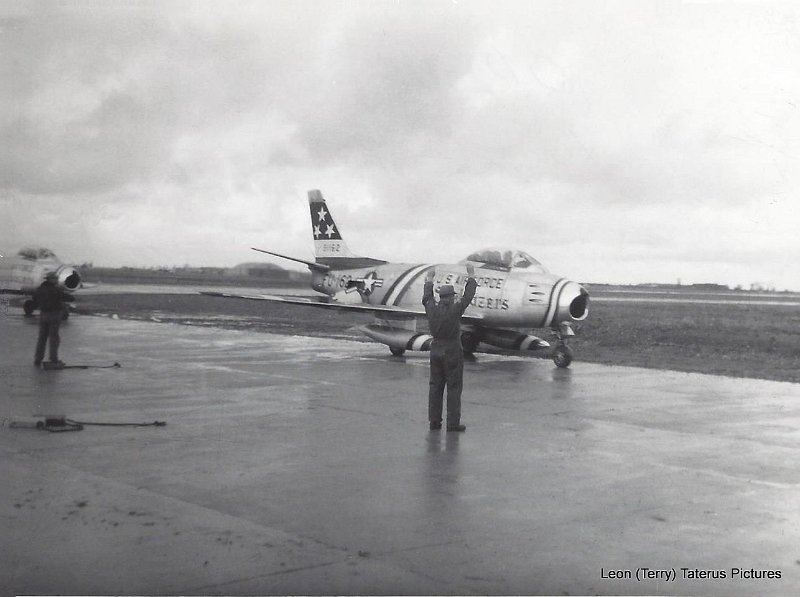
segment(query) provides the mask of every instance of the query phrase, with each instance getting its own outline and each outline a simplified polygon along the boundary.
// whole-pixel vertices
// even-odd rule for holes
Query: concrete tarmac
[[[551,361],[480,354],[465,366],[464,434],[427,430],[427,354],[393,358],[383,345],[77,316],[62,327],[62,359],[71,364],[123,364],[119,369],[40,371],[32,366],[37,323],[12,312],[0,315],[0,418],[59,415],[86,422],[133,423],[166,422],[164,427],[85,426],[82,431],[57,433],[25,428],[0,428],[0,583],[2,595],[549,594],[800,595],[800,385],[588,364],[576,361],[569,370],[556,370]]]

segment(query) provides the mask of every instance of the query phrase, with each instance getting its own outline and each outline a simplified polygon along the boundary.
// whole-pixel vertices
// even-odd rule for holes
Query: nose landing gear
[[[566,368],[571,364],[574,355],[572,350],[567,344],[568,338],[576,335],[569,322],[562,322],[555,330],[555,334],[558,340],[558,342],[553,352],[552,357],[555,364],[558,368]]]
[[[563,343],[556,345],[552,357],[554,362],[558,368],[567,368],[573,360],[573,352],[569,346]]]

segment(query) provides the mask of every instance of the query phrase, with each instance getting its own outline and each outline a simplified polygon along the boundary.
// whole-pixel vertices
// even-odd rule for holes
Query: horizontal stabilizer
[[[330,267],[326,265],[284,255],[273,252],[251,247],[251,249],[256,251],[275,256],[285,259],[305,264],[312,270],[322,272],[328,272],[330,269]]]
[[[388,263],[383,260],[376,259],[365,257],[341,257],[339,258],[319,258],[319,265],[330,267],[330,269],[352,269],[374,267]]]

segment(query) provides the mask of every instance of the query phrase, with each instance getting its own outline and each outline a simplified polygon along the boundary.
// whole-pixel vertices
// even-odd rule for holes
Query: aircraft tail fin
[[[358,256],[352,253],[343,239],[342,235],[329,210],[321,191],[311,189],[308,193],[312,230],[314,240],[316,262],[334,269],[365,267],[387,263],[384,261]]]

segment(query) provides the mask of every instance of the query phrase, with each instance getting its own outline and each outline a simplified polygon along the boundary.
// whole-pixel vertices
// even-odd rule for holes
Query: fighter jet
[[[30,247],[21,249],[15,257],[0,257],[0,294],[13,294],[31,296],[43,281],[48,273],[53,272],[57,275],[57,283],[60,288],[68,292],[73,292],[82,286],[81,276],[77,269],[71,266],[63,264],[51,250],[44,248],[34,248]],[[29,298],[23,302],[24,315],[29,316],[33,314],[35,307],[33,300]],[[63,316],[68,317],[68,311]]]
[[[528,332],[533,328],[551,328],[556,338],[556,345],[552,349],[552,358],[558,367],[567,368],[574,357],[567,340],[576,333],[572,326],[587,319],[589,311],[589,294],[580,284],[549,272],[544,266],[524,251],[510,248],[493,248],[476,251],[457,264],[435,263],[394,263],[356,255],[351,252],[320,191],[311,189],[308,194],[316,261],[308,261],[257,248],[253,250],[305,264],[312,273],[311,287],[322,295],[318,297],[289,297],[263,294],[201,293],[213,296],[272,301],[315,307],[373,313],[376,321],[360,328],[365,335],[388,346],[393,355],[402,355],[406,350],[429,351],[433,337],[425,331],[417,331],[417,324],[425,321],[425,312],[421,302],[425,276],[431,270],[435,270],[434,291],[446,284],[454,286],[460,295],[467,280],[466,265],[473,264],[477,286],[476,295],[462,318],[462,348],[468,355],[477,350],[480,343],[513,351],[540,351],[551,348],[550,343]]]

